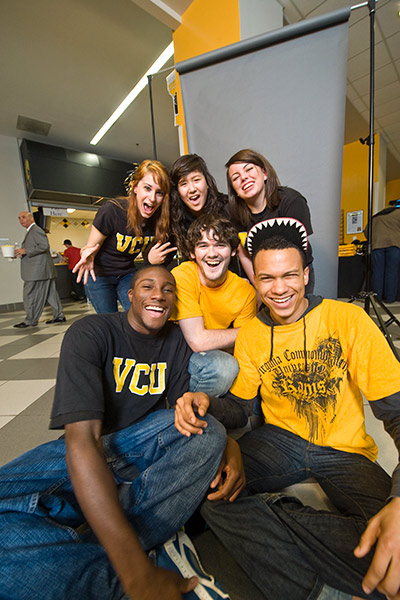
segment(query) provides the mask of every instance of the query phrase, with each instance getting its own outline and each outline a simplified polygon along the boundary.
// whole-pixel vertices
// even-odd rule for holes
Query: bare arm
[[[96,279],[94,269],[94,259],[100,248],[106,238],[93,224],[91,230],[86,246],[81,249],[81,260],[74,266],[73,273],[78,271],[77,280],[78,284],[83,279],[84,283],[86,284],[90,274],[95,282]]]
[[[168,600],[181,600],[181,594],[194,588],[198,580],[184,580],[175,574],[154,567],[145,554],[134,531],[128,521],[119,502],[116,484],[104,458],[101,441],[101,420],[89,420],[66,425],[65,430],[66,452],[66,460],[74,491],[80,506],[89,524],[105,550],[116,571],[126,593],[134,600],[155,600],[161,598]]]
[[[203,317],[191,317],[178,321],[186,341],[192,350],[196,352],[218,349],[226,349],[234,346],[239,328],[221,329],[205,329]]]
[[[247,276],[247,277],[254,287],[254,272],[251,258],[249,254],[242,244],[239,244],[238,249],[238,255],[241,265]]]

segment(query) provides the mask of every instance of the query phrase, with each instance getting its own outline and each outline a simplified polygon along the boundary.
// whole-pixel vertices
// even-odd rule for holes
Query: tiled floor
[[[24,316],[23,312],[4,313],[0,315],[0,465],[4,464],[25,451],[39,444],[59,437],[60,432],[48,431],[49,416],[53,398],[59,352],[64,333],[72,322],[94,311],[85,303],[71,303],[64,304],[67,322],[63,324],[46,325],[45,321],[52,316],[49,307],[43,314],[37,328],[19,329],[12,328],[14,324],[23,320]],[[397,463],[397,454],[392,441],[372,414],[370,407],[366,404],[365,409],[368,432],[373,436],[379,446],[379,461],[390,474]],[[392,324],[389,329],[395,345],[400,349],[400,329],[396,324]],[[400,319],[400,302],[390,306],[390,310]]]
[[[46,325],[45,321],[52,318],[51,308],[46,308],[36,328],[17,329],[12,326],[24,320],[24,316],[22,312],[0,313],[0,465],[4,464],[25,451],[37,445],[59,437],[61,433],[48,430],[49,416],[53,399],[60,347],[65,332],[72,322],[94,311],[84,302],[63,303],[67,323]]]

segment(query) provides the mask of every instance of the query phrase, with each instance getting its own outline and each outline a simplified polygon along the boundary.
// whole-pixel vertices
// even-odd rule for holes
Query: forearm
[[[88,240],[85,246],[81,248],[81,257],[84,250],[88,248],[92,248],[98,244],[99,245],[98,249],[92,252],[91,255],[93,258],[97,254],[101,246],[106,238],[106,236],[99,231],[96,227],[92,225]]]
[[[234,429],[243,427],[247,424],[251,411],[253,401],[244,400],[229,393],[226,396],[218,398],[210,398],[210,405],[208,411],[211,414],[228,429]]]
[[[205,329],[203,324],[199,326],[189,323],[193,319],[185,319],[179,322],[179,323],[187,343],[194,352],[198,352],[219,349],[226,349],[231,348],[234,346],[239,328],[221,329]]]
[[[242,245],[240,244],[238,248],[238,256],[242,267],[250,282],[254,285],[254,272],[253,268],[252,261],[248,253]]]
[[[369,403],[375,416],[383,422],[385,429],[392,438],[400,455],[400,392],[384,398]],[[392,484],[391,497],[400,496],[400,462],[396,467],[392,475]]]
[[[104,548],[120,579],[125,589],[133,585],[137,576],[143,577],[149,566],[147,558],[141,547],[136,535],[129,523],[123,511],[118,498],[117,488],[111,472],[104,459],[100,440],[94,441],[89,440],[76,444],[67,444],[67,464],[75,494],[82,511],[95,534]]]

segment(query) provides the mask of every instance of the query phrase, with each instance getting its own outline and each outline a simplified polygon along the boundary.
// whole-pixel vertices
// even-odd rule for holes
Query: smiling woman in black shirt
[[[73,271],[79,271],[78,280],[83,278],[86,285],[86,293],[97,313],[112,313],[118,310],[117,299],[126,311],[130,306],[127,293],[130,288],[131,277],[135,270],[134,260],[139,254],[144,252],[149,243],[154,242],[146,257],[146,261],[151,264],[162,264],[170,254],[176,250],[168,241],[169,221],[169,178],[165,167],[158,161],[144,160],[132,175],[129,197],[111,200],[100,208],[94,220],[87,244],[81,251],[81,259]]]

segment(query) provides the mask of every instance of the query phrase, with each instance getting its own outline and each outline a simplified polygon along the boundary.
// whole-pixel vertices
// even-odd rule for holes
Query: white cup
[[[3,257],[8,258],[15,258],[15,246],[10,244],[6,244],[1,246]]]

